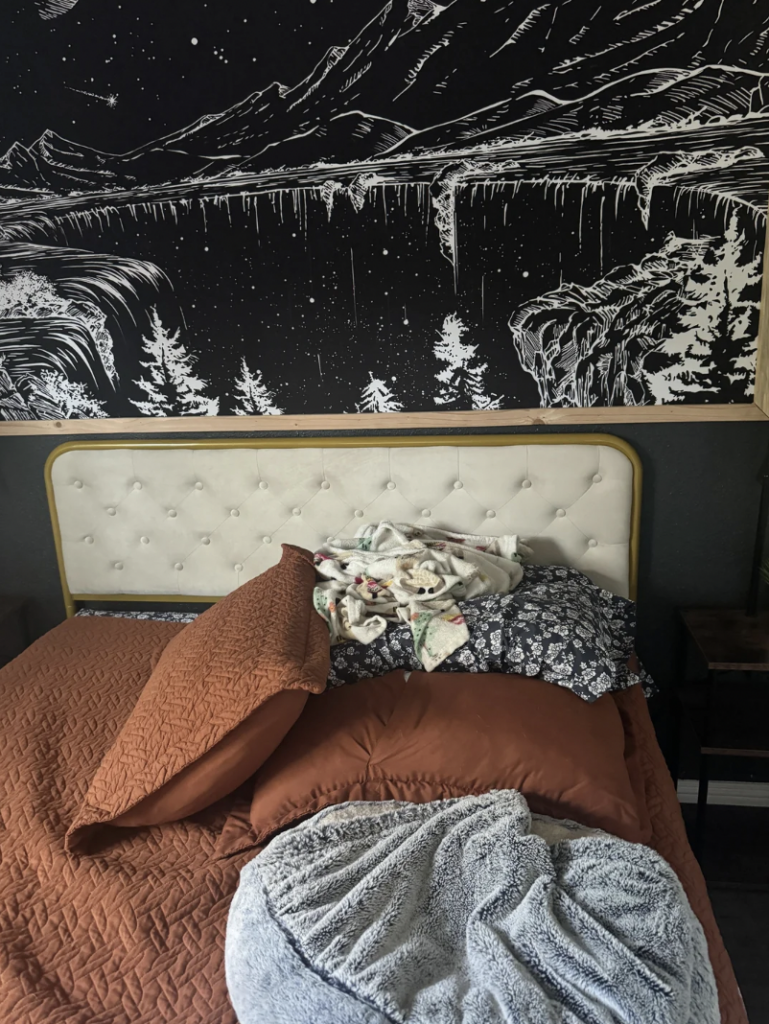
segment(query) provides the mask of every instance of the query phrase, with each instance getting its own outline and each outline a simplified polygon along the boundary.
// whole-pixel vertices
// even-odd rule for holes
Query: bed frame
[[[67,616],[73,616],[80,602],[214,602],[279,560],[282,541],[314,550],[331,537],[350,535],[365,522],[389,519],[488,535],[518,534],[534,549],[534,562],[575,566],[615,594],[636,597],[642,472],[639,455],[626,441],[604,434],[516,435],[499,435],[282,438],[69,442],[53,450],[46,464],[46,485]]]

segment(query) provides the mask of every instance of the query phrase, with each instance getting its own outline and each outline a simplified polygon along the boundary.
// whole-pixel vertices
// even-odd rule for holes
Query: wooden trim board
[[[145,434],[290,432],[295,431],[355,431],[421,429],[472,429],[491,427],[566,425],[570,426],[633,423],[763,421],[769,419],[769,357],[759,361],[763,407],[756,404],[677,405],[621,407],[558,408],[482,411],[287,415],[275,416],[240,416],[88,419],[0,422],[0,436],[23,435],[89,435],[122,433]],[[768,293],[769,269],[764,281]],[[765,327],[769,333],[769,315]]]
[[[765,413],[769,415],[769,233],[764,254],[764,269],[762,287],[761,309],[757,345],[757,358],[755,388],[755,401],[756,407]]]

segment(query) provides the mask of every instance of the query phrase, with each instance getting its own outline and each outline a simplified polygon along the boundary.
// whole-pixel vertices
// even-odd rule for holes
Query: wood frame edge
[[[757,342],[757,357],[755,387],[755,406],[765,415],[769,414],[769,232],[765,244],[764,256],[762,290],[758,337]]]
[[[93,419],[14,421],[0,423],[0,436],[51,435],[169,434],[348,431],[431,429],[469,429],[519,426],[526,427],[569,425],[580,426],[633,423],[720,422],[769,420],[769,316],[762,313],[756,384],[756,402],[743,404],[679,405],[595,408],[558,408],[482,411],[330,414],[264,416],[239,416]],[[764,283],[765,292],[764,309],[769,308],[769,258]]]

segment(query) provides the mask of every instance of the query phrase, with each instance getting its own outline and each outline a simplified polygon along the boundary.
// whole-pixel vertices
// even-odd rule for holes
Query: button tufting
[[[521,484],[521,488],[527,489],[531,488],[532,484],[531,480],[527,479],[524,479]]]
[[[210,537],[203,537],[200,542],[204,545],[210,545]]]
[[[204,489],[203,488],[203,484],[201,481],[197,481],[194,486],[195,486],[195,489],[200,490]]]
[[[234,565],[234,570],[239,573],[243,571],[243,565],[239,563],[238,563]]]
[[[557,509],[555,515],[559,518],[563,518],[566,514],[565,510],[561,508],[560,508],[558,509]]]
[[[361,518],[364,514],[362,510],[358,509],[357,508],[354,512],[355,517]]]
[[[588,542],[588,546],[591,548],[595,548],[598,544],[597,540],[591,538]]]
[[[117,562],[114,564],[114,568],[119,571],[123,569],[123,567],[124,567],[122,562]]]
[[[84,542],[87,544],[92,544],[94,543],[94,539],[93,537],[89,535],[84,538]]]
[[[111,516],[115,516],[116,514],[116,510],[114,507],[111,507],[107,508],[107,514]]]
[[[183,569],[183,564],[179,562],[177,562],[174,567],[176,571],[182,571]]]
[[[139,491],[137,490],[142,490],[142,483],[138,481],[135,481],[133,485],[133,489]]]
[[[78,489],[82,489],[83,487],[83,482],[79,480],[75,480],[77,481],[74,481],[74,487]]]
[[[272,538],[268,536],[264,536],[266,537],[263,537],[263,543],[266,544],[270,544],[272,539]]]
[[[323,480],[321,484],[321,489],[326,490],[330,489],[330,484],[327,480]]]
[[[423,509],[421,515],[422,513],[422,517],[426,517],[427,518],[431,516],[431,510],[427,509]]]
[[[292,514],[295,516],[299,516],[303,513],[301,509],[297,507],[292,510]]]
[[[231,517],[232,517],[236,518],[240,516],[240,513],[238,509],[232,509],[230,513]]]
[[[492,510],[488,510],[486,514],[486,517],[492,519],[496,517],[496,511]]]
[[[387,488],[388,490],[392,490],[396,489],[396,485],[394,481],[389,481],[387,484]]]
[[[453,485],[454,489],[461,489],[463,488],[463,484],[461,481],[457,480]]]
[[[602,482],[603,477],[600,473],[596,473],[593,477],[593,481],[594,483],[598,483]]]
[[[264,490],[268,489],[269,484],[265,481],[261,481],[259,484],[259,489]]]
[[[170,509],[168,512],[168,516],[169,518],[173,518],[177,517],[177,513],[175,509]]]
[[[143,535],[140,539],[142,544],[146,545],[150,542],[148,537]]]

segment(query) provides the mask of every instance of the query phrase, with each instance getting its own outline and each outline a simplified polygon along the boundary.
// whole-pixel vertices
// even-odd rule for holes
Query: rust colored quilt
[[[237,886],[239,870],[255,853],[217,862],[213,851],[226,814],[217,808],[180,823],[129,832],[114,830],[102,852],[79,858],[64,851],[64,835],[102,758],[131,711],[151,672],[151,662],[182,627],[174,624],[104,618],[71,620],[51,632],[0,673],[2,743],[0,754],[0,1020],[9,1024],[150,1024],[234,1024],[224,980],[223,945],[229,901]]]
[[[248,800],[232,800],[185,821],[137,831],[111,830],[101,848],[81,857],[64,852],[64,836],[103,757],[129,715],[162,649],[183,628],[175,624],[110,618],[74,619],[53,630],[0,673],[0,1021],[18,1024],[235,1024],[224,981],[223,947],[228,909],[242,867],[258,850],[254,846],[231,858],[216,858],[216,843],[231,807],[227,829],[248,828]],[[748,1024],[731,966],[717,928],[702,876],[688,844],[673,785],[663,761],[640,688],[617,696],[630,746],[639,756],[656,849],[674,866],[705,929],[719,987],[723,1024]]]

